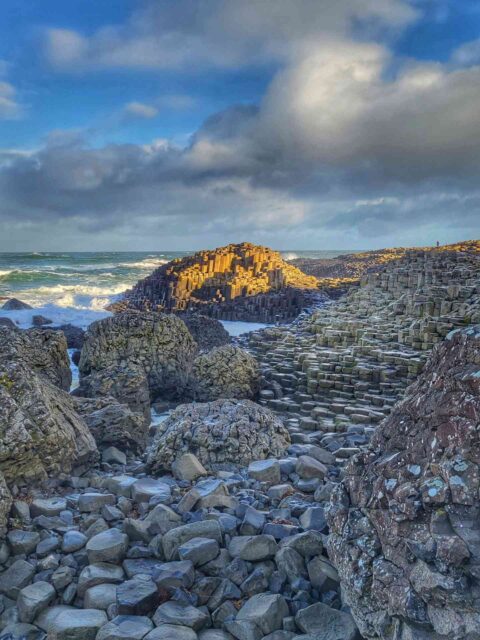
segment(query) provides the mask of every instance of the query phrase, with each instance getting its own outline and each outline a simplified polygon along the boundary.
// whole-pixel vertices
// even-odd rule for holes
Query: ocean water
[[[2,298],[16,297],[34,307],[33,311],[0,311],[0,316],[9,317],[22,327],[31,326],[32,314],[43,314],[56,324],[71,323],[85,328],[93,321],[107,316],[106,306],[119,299],[124,292],[159,266],[173,259],[187,255],[192,252],[160,252],[66,252],[0,253],[0,307]],[[297,257],[333,257],[350,251],[288,251],[281,251],[284,259],[293,259]],[[242,327],[232,326],[226,328],[238,335],[242,331]]]

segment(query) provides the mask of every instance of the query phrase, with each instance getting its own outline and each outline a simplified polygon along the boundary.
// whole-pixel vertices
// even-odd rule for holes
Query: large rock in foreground
[[[219,400],[209,403],[196,403],[180,405],[159,427],[153,443],[148,454],[148,466],[155,473],[170,471],[172,463],[184,453],[193,453],[207,469],[212,469],[235,466],[246,466],[252,461],[281,456],[290,443],[290,438],[287,430],[280,419],[269,410],[248,400]]]
[[[80,376],[80,387],[75,394],[92,397],[109,395],[128,405],[133,411],[143,413],[148,420],[150,413],[150,402],[160,398],[165,399],[174,399],[182,397],[189,380],[192,363],[197,350],[197,346],[184,323],[175,316],[156,313],[127,312],[95,322],[88,328],[79,364]]]
[[[255,358],[243,349],[231,345],[227,345],[222,347],[218,347],[196,358],[193,368],[192,383],[192,391],[195,401],[206,402],[222,398],[253,399],[257,396],[260,386],[260,372],[258,364]]]
[[[390,416],[378,428],[368,451],[354,458],[347,468],[344,480],[334,493],[328,516],[331,532],[328,550],[339,572],[344,592],[363,637],[388,640],[470,640],[480,637],[480,503],[479,492],[480,470],[480,325],[466,330],[451,332],[445,341],[434,349],[422,375],[408,390],[406,398],[396,405]]]
[[[92,463],[98,454],[94,439],[85,423],[75,410],[73,399],[65,392],[53,384],[51,380],[58,380],[55,371],[47,366],[49,361],[48,349],[44,351],[45,360],[39,360],[37,351],[39,335],[36,331],[20,332],[0,328],[0,470],[8,483],[39,479],[69,471],[75,466]],[[59,334],[53,334],[56,346],[59,340],[65,345],[65,339]],[[43,339],[47,334],[40,332]]]

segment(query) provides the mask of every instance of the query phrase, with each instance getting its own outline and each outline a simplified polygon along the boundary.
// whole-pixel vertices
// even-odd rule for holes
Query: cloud
[[[192,0],[178,0],[174,3],[150,0],[141,5],[125,23],[106,26],[89,35],[62,28],[49,28],[44,33],[43,53],[50,64],[57,68],[72,72],[83,70],[105,68],[137,68],[194,70],[205,67],[230,68],[284,60],[320,38],[334,34],[344,35],[350,31],[352,23],[368,25],[370,31],[388,28],[399,28],[414,19],[417,14],[408,2],[401,0],[268,0],[212,0],[202,3]]]
[[[119,237],[149,244],[154,236],[172,243],[227,241],[244,237],[285,246],[328,246],[361,247],[454,240],[478,233],[480,214],[480,111],[480,64],[459,65],[455,58],[445,64],[395,60],[388,45],[354,40],[347,34],[352,20],[399,27],[412,18],[411,9],[402,2],[368,0],[331,3],[320,2],[278,0],[195,3],[197,13],[184,11],[192,5],[181,0],[167,13],[164,3],[147,3],[122,27],[109,27],[88,37],[63,31],[53,38],[60,62],[60,48],[67,49],[65,69],[136,65],[183,68],[188,64],[230,66],[276,59],[272,80],[258,105],[234,105],[208,118],[183,148],[160,138],[147,145],[128,144],[93,147],[85,136],[56,134],[42,148],[27,154],[0,153],[0,219],[6,229],[19,224],[19,217],[34,228],[69,222],[78,234],[107,242]],[[123,110],[136,117],[153,118],[173,96],[164,96],[148,104],[132,101]]]
[[[124,114],[128,116],[140,118],[145,119],[151,119],[156,117],[159,113],[158,109],[154,106],[139,102],[133,101],[125,105],[124,110]]]
[[[19,118],[23,113],[23,109],[17,98],[17,92],[14,86],[8,82],[0,80],[0,120],[2,119],[11,120]]]

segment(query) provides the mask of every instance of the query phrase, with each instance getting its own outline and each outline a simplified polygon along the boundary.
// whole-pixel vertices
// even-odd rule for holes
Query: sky
[[[213,247],[248,240],[280,249],[361,249],[446,243],[480,237],[480,3],[467,0],[138,0],[2,0],[0,7],[0,251],[117,250],[187,250]]]

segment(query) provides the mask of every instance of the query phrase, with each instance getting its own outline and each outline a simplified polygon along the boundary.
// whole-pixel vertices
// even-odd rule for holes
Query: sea
[[[0,316],[11,318],[20,328],[31,327],[33,315],[39,314],[51,319],[54,325],[70,323],[85,328],[94,321],[110,315],[104,308],[117,300],[140,279],[146,277],[160,265],[195,252],[182,252],[155,251],[151,252],[38,252],[0,253],[0,308],[3,298],[15,297],[32,306],[34,310],[8,311],[0,310]],[[285,259],[305,258],[331,258],[353,251],[305,251],[287,250],[281,252]],[[224,323],[231,335],[236,335],[264,326],[254,323]]]

